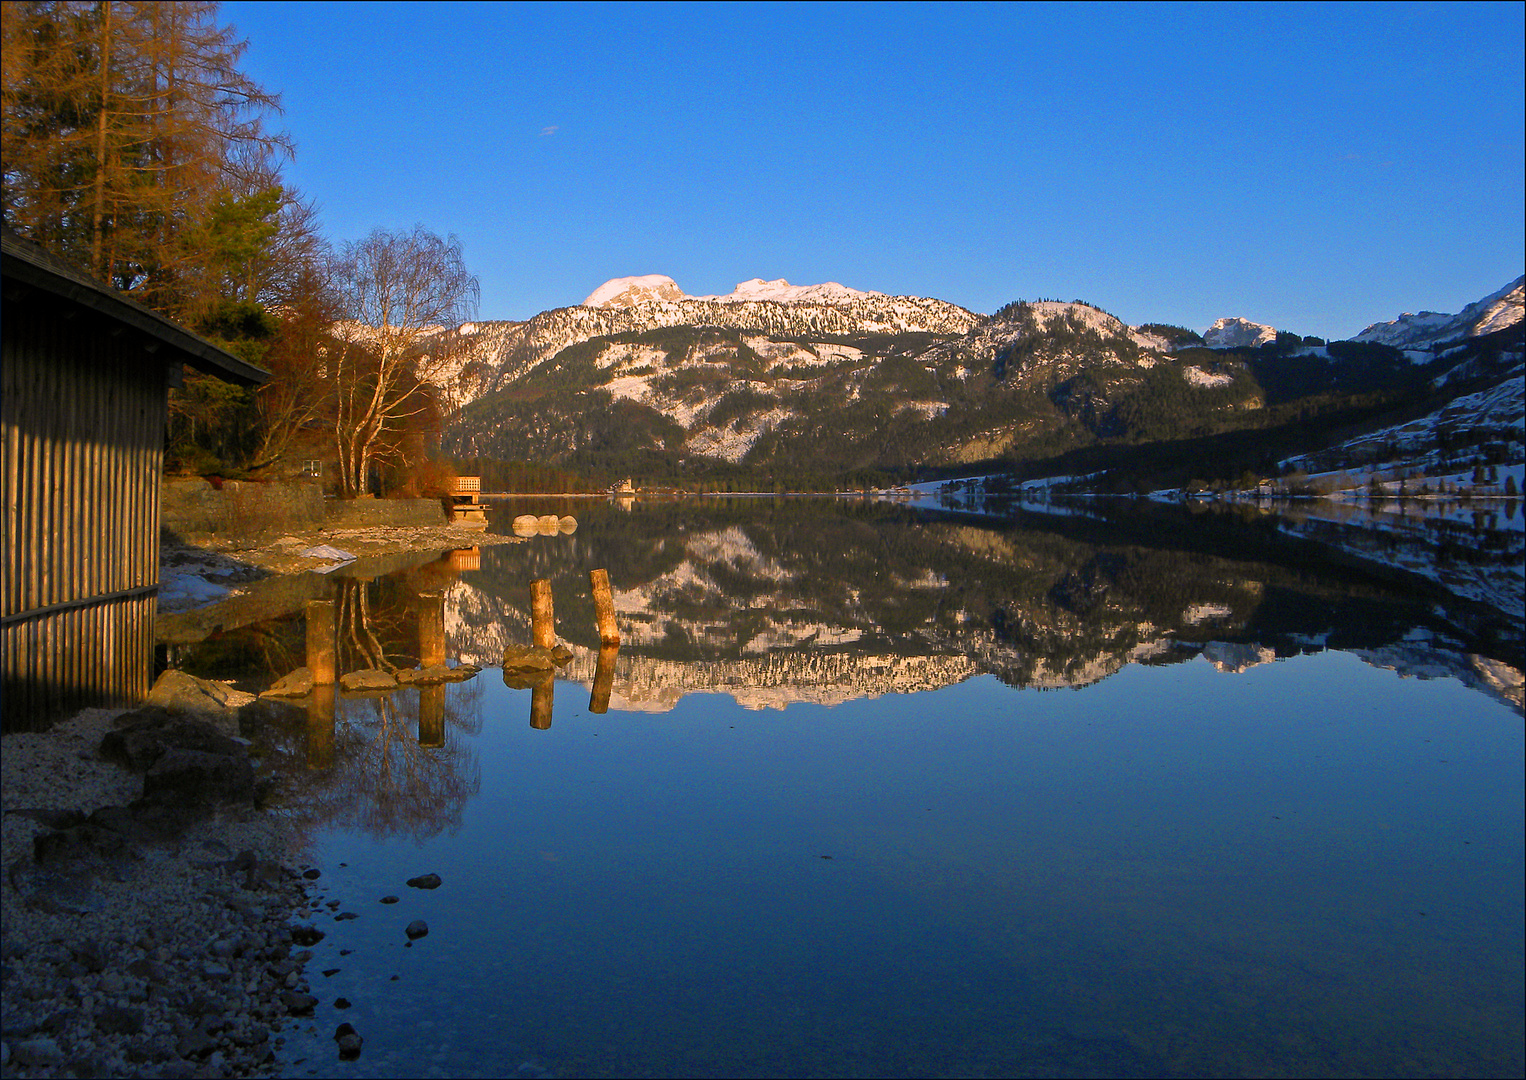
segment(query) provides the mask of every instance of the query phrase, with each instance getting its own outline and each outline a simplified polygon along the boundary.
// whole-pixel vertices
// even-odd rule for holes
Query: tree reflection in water
[[[460,829],[466,801],[480,790],[481,768],[472,737],[482,728],[481,688],[469,682],[367,697],[339,696],[332,729],[332,752],[325,765],[292,776],[294,803],[311,823],[357,828],[377,837],[403,834],[417,841]],[[428,746],[420,734],[430,732],[429,698],[438,704],[438,744]]]
[[[396,687],[391,690],[348,692],[331,685],[316,685],[306,701],[306,728],[301,753],[290,752],[293,768],[286,770],[286,807],[298,820],[311,826],[335,825],[362,830],[374,836],[406,835],[417,841],[460,828],[466,801],[480,790],[481,769],[472,738],[482,731],[482,689],[471,681]],[[447,558],[405,574],[377,580],[345,578],[335,581],[336,673],[377,670],[406,679],[419,659],[427,666],[445,663],[442,587],[457,577]]]

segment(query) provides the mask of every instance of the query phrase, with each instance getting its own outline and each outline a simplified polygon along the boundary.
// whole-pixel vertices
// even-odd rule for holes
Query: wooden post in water
[[[590,569],[589,574],[590,585],[595,605],[597,627],[602,645],[618,646],[621,641],[616,623],[614,607],[607,571],[603,569]]]
[[[437,593],[420,594],[417,601],[419,648],[419,664],[424,668],[443,666],[445,662],[444,595]]]
[[[555,674],[553,671],[548,671],[532,685],[530,717],[530,727],[539,730],[546,730],[551,727],[553,706]]]
[[[305,606],[306,634],[306,660],[315,686],[332,685],[336,680],[336,619],[335,604],[331,601],[308,601]]]
[[[532,604],[532,627],[533,643],[536,648],[550,649],[556,645],[556,637],[554,629],[553,602],[550,580],[538,579],[531,582]]]
[[[602,645],[599,652],[589,705],[589,713],[602,714],[607,712],[613,684],[615,660],[620,646],[616,643]]]

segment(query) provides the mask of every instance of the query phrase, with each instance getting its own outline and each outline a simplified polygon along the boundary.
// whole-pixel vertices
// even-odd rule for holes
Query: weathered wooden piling
[[[599,633],[601,645],[619,645],[620,639],[615,614],[614,605],[607,572],[603,569],[591,569],[588,576],[595,605],[597,629]]]
[[[538,579],[531,582],[532,606],[532,638],[535,647],[549,649],[555,646],[556,638],[554,627],[553,600],[550,580]]]
[[[602,714],[607,712],[613,685],[615,661],[619,648],[618,643],[605,643],[600,649],[590,698],[589,713]]]
[[[438,593],[419,595],[417,603],[420,666],[425,668],[443,666],[445,661],[444,596]]]
[[[332,685],[336,679],[336,614],[334,601],[308,601],[305,606],[306,634],[306,660],[315,686]]]

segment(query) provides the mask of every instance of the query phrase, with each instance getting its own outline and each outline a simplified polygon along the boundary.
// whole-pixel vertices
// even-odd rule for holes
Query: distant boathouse
[[[3,297],[0,429],[3,433],[4,577],[0,606],[3,670],[0,726],[24,731],[68,709],[89,705],[132,704],[146,696],[151,676],[159,560],[159,502],[169,386],[179,385],[184,364],[245,386],[259,385],[269,375],[7,231],[0,242]]]

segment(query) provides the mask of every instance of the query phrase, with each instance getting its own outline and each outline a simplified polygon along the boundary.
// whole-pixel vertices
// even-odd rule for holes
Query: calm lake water
[[[1255,514],[1028,515],[1000,521],[865,503],[738,500],[555,507],[578,516],[577,532],[423,562],[387,579],[337,579],[342,668],[413,661],[443,620],[447,656],[486,666],[469,682],[294,710],[260,734],[261,750],[288,775],[284,807],[304,824],[321,877],[313,923],[327,932],[307,970],[322,1004],[314,1021],[286,1034],[287,1075],[826,1076],[1520,1075],[1523,1070],[1523,742],[1517,533],[1400,537],[1377,558],[1326,534],[1321,545]],[[301,663],[303,624],[295,614],[181,649],[181,666],[259,684]],[[560,634],[576,655],[538,707],[494,666],[506,645],[528,643],[529,581],[552,580]],[[586,572],[608,568],[624,640],[606,670],[608,711],[594,711],[599,660]],[[357,1061],[338,1062],[332,1032],[348,1020],[367,1040]],[[424,918],[430,934],[409,946],[403,927]],[[404,884],[431,871],[444,880],[434,891]]]

